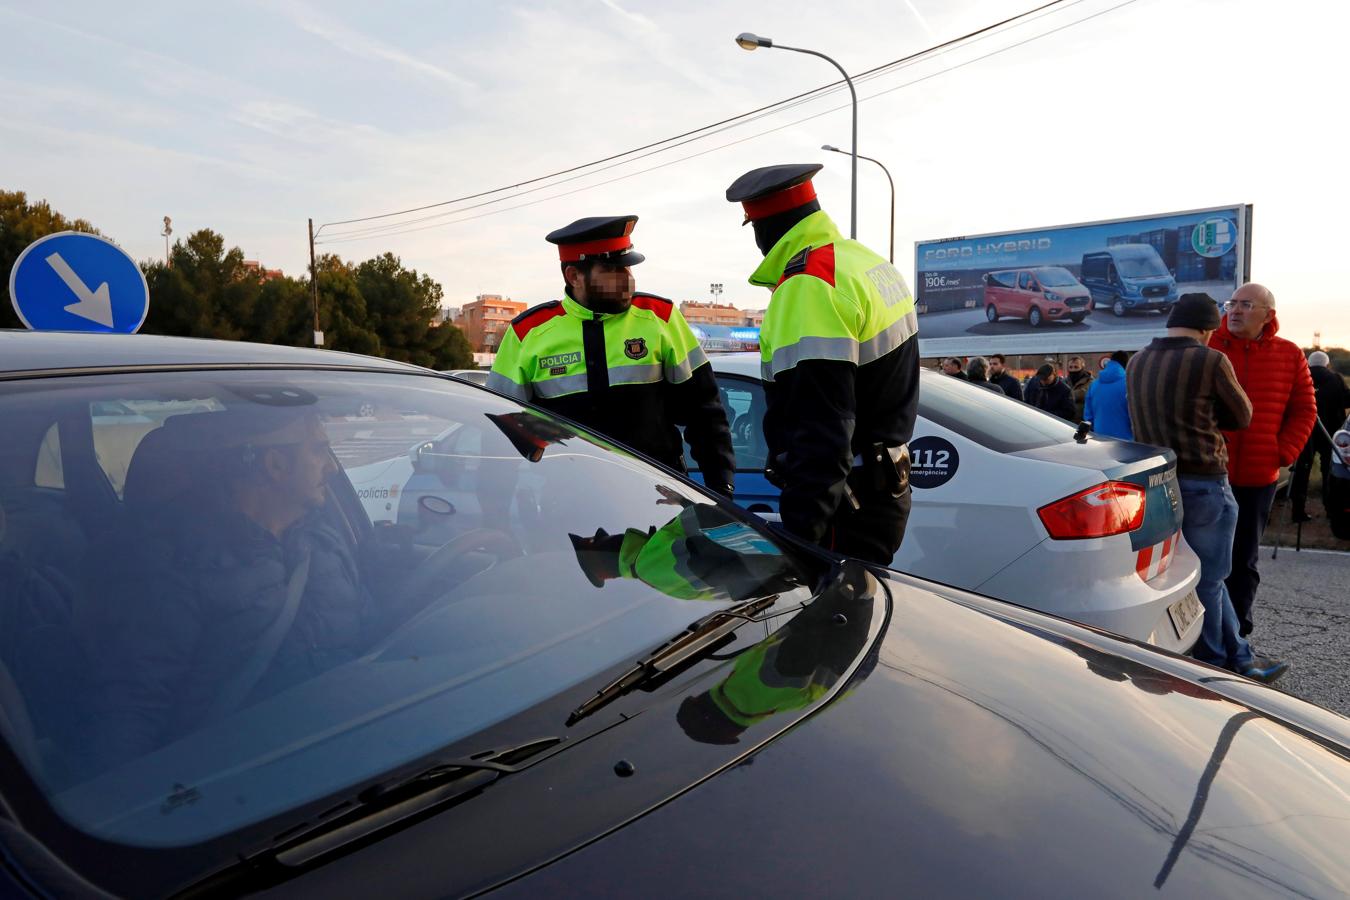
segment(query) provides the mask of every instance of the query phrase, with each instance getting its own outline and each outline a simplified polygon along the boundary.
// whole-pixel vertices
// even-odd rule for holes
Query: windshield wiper
[[[635,664],[633,668],[598,691],[596,695],[572,712],[565,723],[570,726],[606,705],[633,690],[670,673],[677,668],[718,647],[742,625],[755,620],[754,616],[773,605],[779,598],[778,593],[740,603],[711,614],[691,624],[687,629]]]
[[[324,823],[293,830],[280,841],[274,859],[285,866],[299,866],[354,841],[439,805],[481,789],[502,777],[522,770],[526,760],[563,742],[564,738],[547,737],[506,749],[475,754],[471,757],[443,759],[418,772],[367,787],[356,796],[354,805],[340,816]]]

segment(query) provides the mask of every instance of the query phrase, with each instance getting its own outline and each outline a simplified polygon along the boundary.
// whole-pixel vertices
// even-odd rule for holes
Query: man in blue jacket
[[[1087,390],[1084,417],[1095,433],[1132,441],[1133,437],[1126,392],[1126,374],[1125,369],[1129,356],[1123,351],[1115,351],[1107,362],[1103,370]]]

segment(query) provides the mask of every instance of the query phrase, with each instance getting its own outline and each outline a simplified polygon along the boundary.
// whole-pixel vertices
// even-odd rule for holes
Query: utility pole
[[[172,262],[170,252],[170,246],[169,237],[172,233],[171,222],[171,218],[167,215],[163,217],[163,226],[162,235],[165,239],[166,257],[166,266],[171,268]]]
[[[315,347],[322,347],[324,343],[324,335],[320,329],[319,308],[319,298],[316,259],[315,257],[314,231],[312,217],[308,221],[311,280],[313,315],[313,338]]]

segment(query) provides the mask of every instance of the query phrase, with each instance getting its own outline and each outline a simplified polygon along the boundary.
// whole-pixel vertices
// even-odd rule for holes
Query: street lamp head
[[[833,145],[826,144],[821,146],[820,150],[821,149],[825,151],[839,152],[843,152],[837,147]]]
[[[735,40],[740,47],[748,51],[752,51],[760,47],[770,48],[774,45],[771,39],[746,32],[737,36]]]

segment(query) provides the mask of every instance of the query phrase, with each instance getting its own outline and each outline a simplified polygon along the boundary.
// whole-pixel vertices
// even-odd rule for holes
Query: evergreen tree
[[[95,234],[100,233],[90,223],[82,219],[70,220],[53,210],[46,200],[29,204],[25,192],[0,190],[0,282],[7,284],[10,272],[19,255],[30,244],[43,236],[64,231],[77,231]],[[22,323],[6,296],[0,306],[0,328],[22,328]]]

